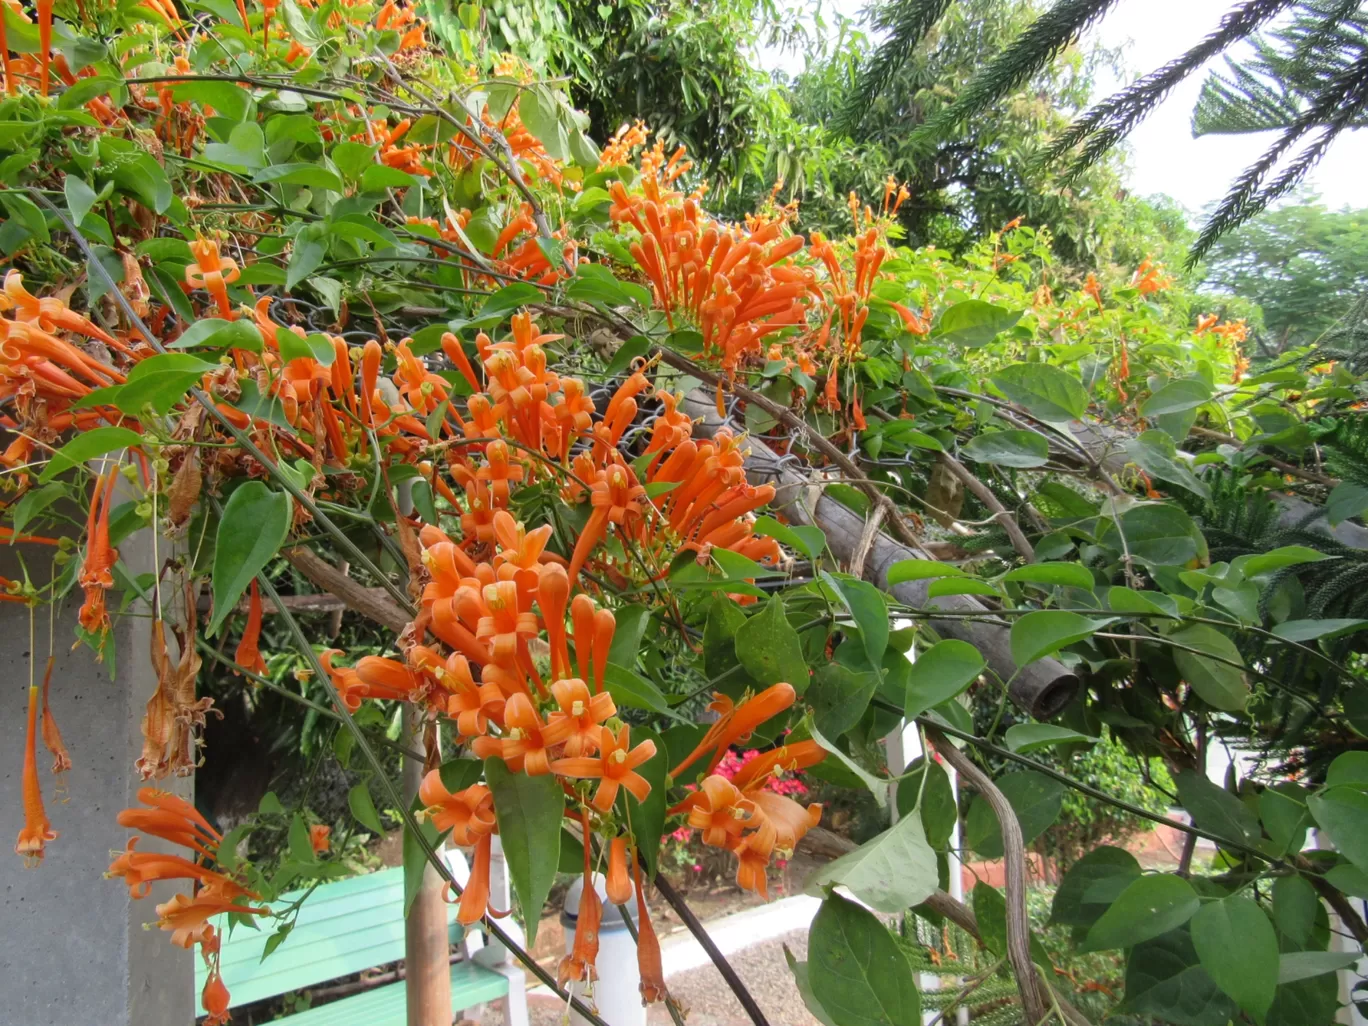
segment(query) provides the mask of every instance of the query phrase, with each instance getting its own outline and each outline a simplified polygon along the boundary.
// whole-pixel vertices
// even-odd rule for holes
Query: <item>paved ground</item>
[[[804,959],[806,950],[806,930],[798,930],[777,939],[759,944],[728,957],[772,1023],[788,1026],[820,1026],[804,1006],[785,961],[782,946],[786,942],[797,958]],[[715,969],[710,965],[672,975],[667,982],[688,1013],[687,1026],[750,1026],[750,1021]],[[558,1001],[533,995],[529,1001],[532,1026],[563,1026],[565,1009]],[[663,1007],[655,1006],[649,1010],[648,1026],[668,1026],[672,1020]],[[478,1022],[482,1026],[500,1026],[503,1017],[491,1007]]]

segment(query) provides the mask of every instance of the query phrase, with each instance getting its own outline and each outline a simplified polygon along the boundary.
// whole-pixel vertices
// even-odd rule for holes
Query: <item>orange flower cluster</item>
[[[715,356],[726,370],[734,371],[746,355],[763,352],[764,338],[784,329],[805,326],[807,306],[818,293],[814,272],[785,262],[805,246],[802,235],[782,236],[789,216],[786,210],[768,219],[749,219],[744,229],[726,226],[706,216],[695,197],[678,192],[672,185],[689,167],[682,146],[666,161],[660,143],[642,157],[641,194],[629,193],[622,181],[612,183],[609,190],[614,202],[609,212],[614,222],[631,226],[639,237],[628,248],[650,282],[656,301],[673,325],[676,313],[688,313],[703,333],[705,353]]]
[[[777,684],[734,709],[730,699],[718,694],[711,708],[720,716],[693,752],[674,768],[671,776],[677,779],[702,756],[712,751],[707,775],[695,792],[671,810],[671,814],[687,813],[687,825],[700,831],[705,844],[730,850],[738,859],[737,885],[767,898],[767,868],[775,853],[791,852],[803,835],[819,823],[822,809],[818,803],[805,808],[788,797],[764,789],[770,775],[807,768],[823,760],[827,752],[811,739],[784,745],[753,759],[731,780],[712,772],[731,744],[745,740],[756,727],[791,707],[796,695],[790,684]]]
[[[1154,263],[1150,258],[1146,257],[1140,264],[1132,276],[1131,287],[1137,288],[1141,295],[1150,295],[1156,292],[1168,289],[1173,283],[1172,277],[1164,273],[1162,266]]]
[[[172,944],[189,949],[197,945],[210,971],[200,1000],[209,1014],[204,1026],[220,1026],[228,1021],[229,994],[219,972],[220,932],[209,921],[228,912],[252,916],[270,914],[267,908],[244,903],[260,897],[226,874],[210,868],[223,838],[188,801],[165,791],[147,787],[137,793],[142,806],[123,810],[117,817],[119,825],[188,849],[188,856],[136,851],[138,836],[130,837],[126,851],[118,855],[105,875],[124,879],[134,899],[146,898],[154,881],[191,880],[193,895],[178,893],[156,907],[158,927],[171,933]]]

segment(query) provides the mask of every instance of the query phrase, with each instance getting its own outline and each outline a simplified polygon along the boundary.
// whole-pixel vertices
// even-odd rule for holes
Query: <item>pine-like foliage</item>
[[[836,126],[837,130],[851,135],[856,132],[883,89],[895,79],[916,48],[949,7],[953,0],[892,0],[873,9],[870,18],[870,28],[880,35],[887,35],[886,40],[865,59],[858,70],[856,83],[841,111]]]
[[[1368,372],[1368,291],[1360,295],[1342,319],[1323,334],[1319,342],[1303,360],[1303,365],[1308,367],[1332,361],[1340,362],[1353,374]]]

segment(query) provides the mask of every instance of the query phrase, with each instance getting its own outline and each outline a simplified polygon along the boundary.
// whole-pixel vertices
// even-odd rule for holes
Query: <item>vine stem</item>
[[[1021,828],[1010,802],[983,771],[933,726],[926,730],[927,736],[938,752],[988,803],[997,817],[1004,846],[1007,956],[1012,966],[1028,1024],[1034,1026],[1042,1021],[1049,1011],[1030,953],[1030,930],[1025,901],[1026,881],[1025,849]]]

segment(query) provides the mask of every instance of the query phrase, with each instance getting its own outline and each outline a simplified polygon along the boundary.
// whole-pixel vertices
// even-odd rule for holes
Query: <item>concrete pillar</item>
[[[144,616],[127,616],[115,621],[114,642],[117,653],[114,676],[85,648],[70,652],[81,594],[77,588],[57,612],[54,639],[56,659],[51,688],[51,708],[73,758],[64,805],[54,793],[50,758],[39,742],[38,759],[47,813],[59,837],[50,843],[42,866],[29,870],[10,849],[22,823],[21,782],[30,658],[36,658],[39,681],[48,655],[48,610],[37,609],[37,655],[29,652],[29,612],[23,605],[0,602],[0,842],[0,1026],[70,1026],[76,1022],[108,1026],[191,1026],[194,1019],[193,954],[169,943],[169,934],[142,924],[156,920],[154,905],[167,900],[178,888],[169,882],[153,886],[150,896],[134,902],[122,881],[103,879],[113,850],[123,850],[129,834],[114,821],[119,811],[134,804],[141,782],[132,766],[142,747],[140,724],[145,704],[156,685],[149,658],[150,621]],[[0,544],[0,575],[21,578],[17,549],[21,548],[31,574],[44,575],[52,550]],[[120,547],[127,566],[151,567],[150,545],[140,553],[136,537]],[[190,798],[190,781],[172,779],[159,785]],[[155,838],[140,842],[140,850],[158,850]]]

